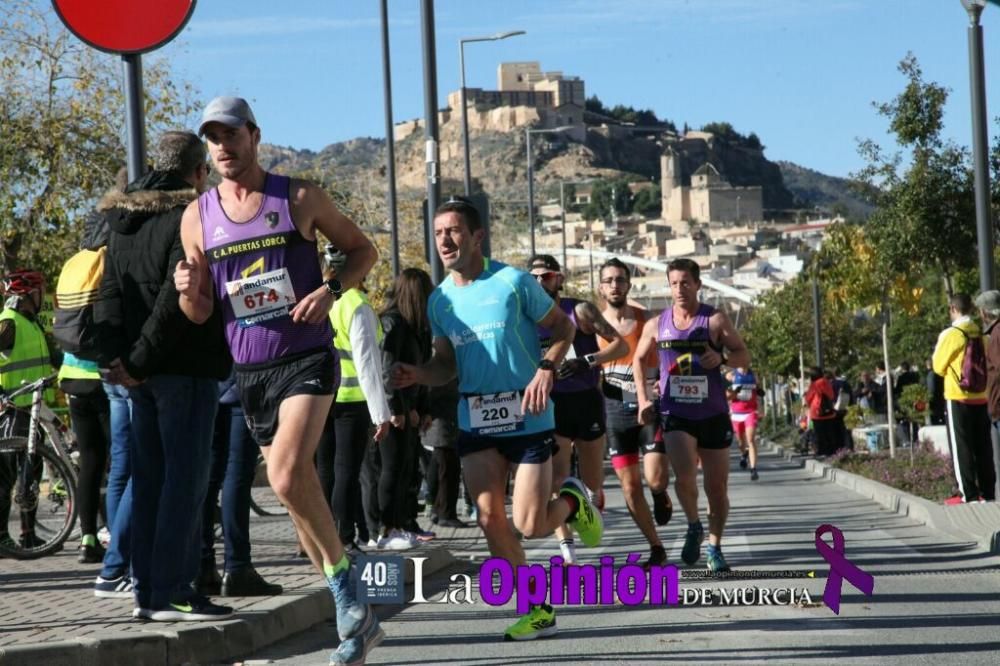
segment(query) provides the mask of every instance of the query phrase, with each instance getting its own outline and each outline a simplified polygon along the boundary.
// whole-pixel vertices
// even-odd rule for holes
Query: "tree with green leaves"
[[[887,155],[877,143],[870,139],[862,142],[858,150],[869,164],[855,177],[866,185],[877,208],[868,221],[868,235],[882,274],[896,278],[933,271],[943,276],[950,292],[955,274],[974,267],[976,259],[975,207],[968,149],[942,137],[944,108],[949,91],[937,83],[925,81],[919,63],[911,53],[899,63],[899,70],[906,78],[905,89],[890,102],[875,105],[879,114],[888,119],[897,143],[909,151],[909,162],[905,166],[899,152]]]
[[[611,220],[613,208],[615,215],[629,214],[632,210],[632,198],[629,186],[629,179],[625,178],[599,180],[593,183],[590,202],[584,207],[582,214],[585,220]]]
[[[18,267],[33,267],[53,278],[65,259],[77,250],[84,214],[93,206],[100,194],[113,184],[115,174],[125,162],[124,109],[120,59],[87,47],[61,25],[49,2],[41,0],[9,0],[0,16],[0,221],[0,273]],[[163,130],[186,126],[195,117],[192,86],[173,79],[165,61],[150,58],[145,62],[144,77],[147,136],[154,137]]]

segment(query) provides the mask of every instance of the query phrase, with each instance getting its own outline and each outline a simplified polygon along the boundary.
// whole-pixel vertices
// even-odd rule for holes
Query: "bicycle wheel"
[[[27,454],[27,438],[20,437],[0,440],[0,555],[21,559],[34,559],[60,550],[74,528],[76,517],[76,479],[68,463],[47,446],[37,446],[34,455]]]
[[[266,463],[260,455],[251,489],[250,508],[259,516],[269,516],[288,515],[288,510],[277,498],[270,486],[267,478]]]

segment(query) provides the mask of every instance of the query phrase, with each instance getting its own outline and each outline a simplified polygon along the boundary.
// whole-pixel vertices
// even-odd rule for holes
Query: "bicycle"
[[[76,443],[72,432],[44,401],[44,391],[55,384],[58,375],[54,374],[24,385],[9,393],[0,393],[0,418],[13,425],[26,412],[29,416],[27,436],[11,436],[0,439],[0,555],[17,559],[33,559],[59,551],[74,530],[77,514],[77,477],[75,463],[71,455]],[[29,393],[33,396],[29,410],[14,405],[13,398]],[[21,534],[19,539],[12,538],[15,533]]]

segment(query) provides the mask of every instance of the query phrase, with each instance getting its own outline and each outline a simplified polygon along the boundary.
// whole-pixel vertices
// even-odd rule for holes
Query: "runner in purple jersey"
[[[704,487],[708,499],[709,544],[707,552],[708,567],[713,572],[729,571],[721,549],[721,540],[729,510],[728,491],[729,449],[733,436],[720,368],[724,364],[733,367],[748,367],[751,359],[744,343],[726,313],[698,302],[698,293],[701,287],[699,265],[690,259],[675,259],[668,264],[668,278],[673,300],[673,306],[645,323],[633,360],[633,371],[638,376],[642,371],[641,361],[651,349],[656,348],[660,363],[660,407],[665,445],[677,478],[675,490],[689,523],[681,558],[690,566],[699,560],[704,531],[698,513],[697,462],[700,457],[704,476]],[[640,423],[654,420],[653,405],[643,382],[636,382]]]
[[[605,424],[603,399],[599,389],[601,364],[628,355],[628,345],[591,302],[560,296],[564,278],[557,260],[552,255],[538,254],[529,261],[529,271],[577,328],[573,343],[559,369],[551,393],[555,411],[555,438],[557,449],[553,456],[553,492],[557,493],[570,471],[572,449],[576,447],[581,479],[591,494],[594,504],[603,512],[603,460],[605,444]],[[571,530],[564,524],[555,529],[562,556],[567,563],[576,563],[575,544]],[[538,326],[543,355],[547,351],[551,335],[547,328]],[[602,350],[598,346],[597,335],[610,344]]]
[[[330,664],[362,664],[368,651],[382,640],[383,633],[371,607],[357,602],[348,559],[339,538],[315,469],[314,454],[337,388],[339,367],[333,351],[328,312],[342,291],[357,285],[378,258],[374,247],[350,219],[341,214],[322,190],[310,183],[266,173],[256,159],[261,135],[249,105],[242,98],[222,97],[212,100],[204,110],[199,133],[206,137],[213,164],[222,177],[220,185],[186,208],[180,227],[186,258],[177,264],[174,277],[182,311],[194,322],[206,321],[219,300],[223,309],[227,338],[236,363],[237,385],[247,421],[266,458],[269,482],[280,500],[287,507],[310,559],[325,576],[334,597],[340,645],[331,656]],[[315,241],[319,232],[347,255],[337,280],[322,281]]]

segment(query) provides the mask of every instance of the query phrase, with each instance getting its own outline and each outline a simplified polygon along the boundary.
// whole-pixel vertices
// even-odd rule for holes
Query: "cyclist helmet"
[[[41,272],[25,270],[15,270],[2,279],[3,294],[8,295],[26,295],[36,290],[42,290],[45,281],[44,276]]]
[[[324,259],[328,268],[338,273],[345,263],[347,258],[345,253],[340,250],[332,243],[328,242],[324,248]]]

